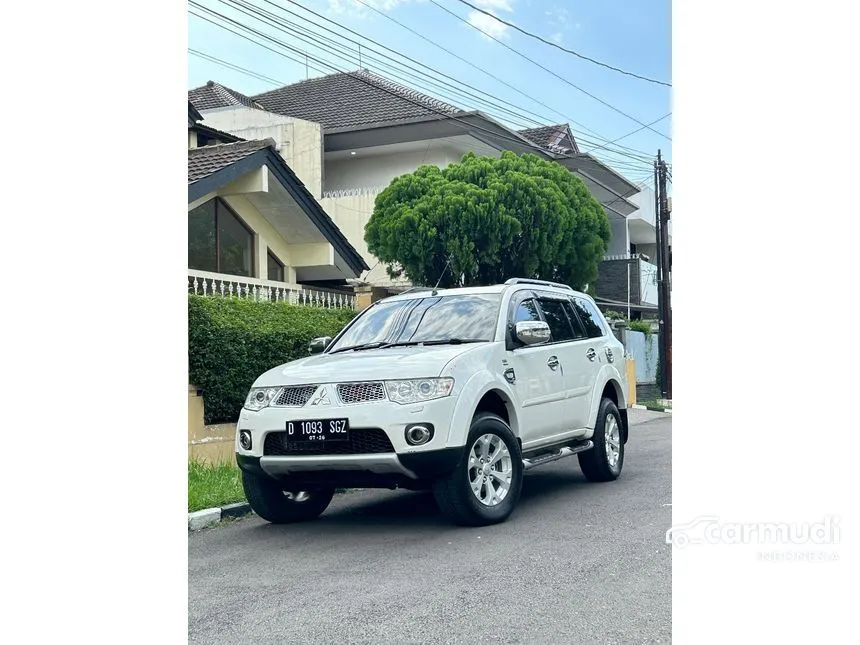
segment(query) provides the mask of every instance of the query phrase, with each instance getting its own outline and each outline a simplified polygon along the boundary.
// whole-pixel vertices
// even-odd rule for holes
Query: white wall
[[[203,113],[203,124],[249,140],[272,138],[275,142],[282,157],[315,198],[320,199],[322,192],[322,175],[323,143],[321,125],[311,122],[244,107],[209,111]]]
[[[611,219],[610,222],[612,233],[606,253],[606,255],[622,255],[629,253],[629,246],[626,225],[626,220]]]
[[[655,193],[651,187],[640,185],[641,191],[628,199],[639,208],[630,217],[637,217],[648,222],[653,226],[656,222],[655,215]]]
[[[325,168],[325,192],[355,188],[386,188],[395,177],[412,172],[422,165],[431,164],[441,167],[460,161],[464,153],[454,147],[435,144],[428,142],[428,146],[423,150],[411,150],[381,155],[363,156],[360,150],[356,155],[341,159],[327,160]]]

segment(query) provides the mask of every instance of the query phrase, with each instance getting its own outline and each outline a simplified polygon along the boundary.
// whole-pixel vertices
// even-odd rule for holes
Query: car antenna
[[[449,267],[451,260],[450,256],[449,256],[445,266],[437,281],[437,282],[433,289],[431,293],[432,296],[436,296],[438,291],[438,287],[445,273]]]

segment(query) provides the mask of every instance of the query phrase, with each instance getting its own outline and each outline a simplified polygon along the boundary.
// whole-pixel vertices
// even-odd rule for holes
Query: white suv
[[[591,298],[560,284],[516,278],[496,286],[411,292],[380,300],[359,315],[334,338],[317,339],[310,344],[314,355],[274,368],[256,379],[237,423],[236,450],[246,495],[253,510],[268,522],[281,523],[315,518],[327,508],[337,487],[432,489],[440,509],[457,524],[482,525],[505,521],[520,498],[524,470],[577,453],[584,476],[591,481],[614,481],[621,472],[628,433],[624,351]]]

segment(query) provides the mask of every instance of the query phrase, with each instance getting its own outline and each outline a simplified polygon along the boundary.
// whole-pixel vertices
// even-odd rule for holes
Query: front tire
[[[462,456],[455,468],[447,475],[435,481],[433,485],[433,493],[440,510],[454,523],[466,526],[483,526],[503,522],[511,515],[521,494],[523,475],[523,464],[519,443],[507,423],[498,416],[488,413],[479,413],[473,419]]]
[[[247,500],[253,511],[262,518],[270,523],[279,524],[290,523],[310,520],[320,515],[329,505],[333,497],[334,489],[326,489],[307,491],[287,491],[274,480],[265,479],[247,472],[243,470],[242,475],[243,486]]]
[[[579,453],[578,457],[581,469],[587,480],[593,482],[603,482],[612,481],[618,478],[623,467],[624,453],[624,444],[621,433],[622,423],[621,416],[614,402],[605,397],[601,402],[592,439],[594,447],[587,451]]]

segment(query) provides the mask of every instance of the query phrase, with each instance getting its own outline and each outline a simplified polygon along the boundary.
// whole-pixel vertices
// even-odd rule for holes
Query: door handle
[[[552,356],[548,358],[547,364],[550,368],[550,369],[554,370],[559,366],[559,362],[556,356]]]
[[[596,358],[596,352],[593,348],[589,348],[586,353],[587,358],[591,361],[594,361]]]

